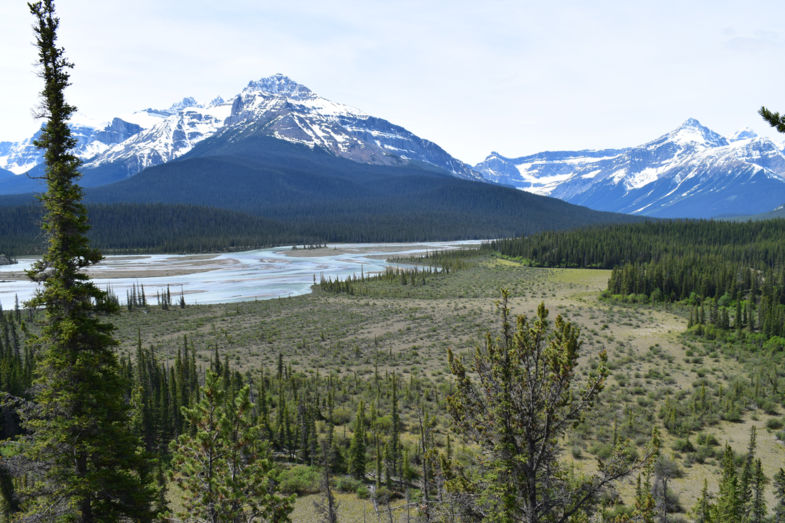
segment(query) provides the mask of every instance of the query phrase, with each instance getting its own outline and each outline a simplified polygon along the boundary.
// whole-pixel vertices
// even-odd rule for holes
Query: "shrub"
[[[780,419],[774,418],[769,420],[766,424],[766,428],[773,430],[778,430],[783,428],[783,421]]]
[[[385,487],[379,487],[375,492],[375,500],[379,503],[384,504],[389,503],[393,496],[393,494],[390,490]]]
[[[715,435],[705,432],[701,432],[698,436],[698,445],[705,445],[708,447],[715,447],[721,443],[713,436]]]
[[[349,477],[340,477],[336,482],[336,489],[342,492],[353,492],[357,491],[360,486],[362,486],[362,482],[356,479]]]
[[[767,340],[764,344],[763,348],[768,351],[782,351],[785,346],[785,338],[778,336],[773,336]]]
[[[709,459],[713,458],[715,455],[715,451],[711,447],[705,446],[699,446],[696,451],[694,455],[695,461],[702,464]]]
[[[696,450],[694,446],[690,441],[688,437],[684,439],[677,439],[673,445],[673,449],[679,452],[690,453]]]
[[[295,466],[281,472],[279,476],[280,490],[286,494],[291,494],[295,493],[299,495],[303,494],[316,493],[320,491],[321,474],[317,468],[305,465],[293,465]]]
[[[612,445],[600,443],[596,443],[589,451],[600,460],[605,460],[609,458],[613,453],[613,449]]]

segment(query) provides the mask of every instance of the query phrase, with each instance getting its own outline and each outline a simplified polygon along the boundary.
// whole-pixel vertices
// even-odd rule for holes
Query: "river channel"
[[[126,255],[108,256],[87,272],[101,289],[110,288],[118,297],[122,306],[125,302],[126,294],[133,286],[143,287],[149,303],[155,304],[155,296],[169,288],[174,303],[178,303],[181,292],[187,304],[209,304],[259,300],[293,296],[310,292],[312,284],[322,278],[342,279],[354,275],[378,273],[395,264],[386,261],[389,257],[422,255],[426,252],[478,245],[479,241],[438,242],[375,244],[332,244],[316,249],[294,249],[290,246],[230,253],[187,255]],[[38,285],[26,278],[24,271],[32,265],[34,258],[20,258],[17,264],[0,266],[0,303],[5,311],[14,308],[17,298],[20,305],[33,296]]]

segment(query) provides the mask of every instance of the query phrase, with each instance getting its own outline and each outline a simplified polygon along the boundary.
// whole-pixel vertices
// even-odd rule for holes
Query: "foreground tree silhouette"
[[[448,399],[448,409],[458,430],[481,446],[485,458],[483,476],[466,488],[465,477],[458,484],[473,497],[473,511],[489,521],[565,521],[588,508],[599,492],[643,462],[636,462],[629,447],[620,443],[611,458],[599,464],[599,472],[590,478],[572,478],[558,464],[560,448],[558,441],[565,431],[591,408],[602,388],[607,375],[605,351],[600,353],[599,364],[585,380],[576,384],[575,369],[580,349],[579,328],[557,316],[553,330],[548,321],[548,312],[541,303],[533,322],[523,316],[517,316],[515,331],[510,323],[507,292],[503,291],[499,307],[501,315],[501,335],[494,340],[489,333],[484,345],[476,349],[472,369],[479,383],[475,383],[462,361],[449,351],[449,363],[456,380],[456,390]]]
[[[151,504],[153,491],[147,487],[143,472],[147,467],[137,438],[130,429],[129,405],[123,395],[129,388],[120,375],[118,363],[113,351],[112,325],[99,319],[99,313],[112,311],[117,308],[83,273],[84,268],[101,260],[100,253],[90,248],[86,236],[88,227],[81,189],[77,184],[79,160],[70,152],[75,144],[67,123],[75,108],[64,101],[64,90],[69,84],[69,68],[73,67],[57,44],[58,20],[52,0],[27,4],[35,18],[34,29],[44,87],[41,93],[41,115],[46,121],[36,145],[44,150],[47,191],[42,197],[45,213],[42,226],[48,241],[48,250],[27,274],[34,280],[44,284],[28,305],[43,308],[45,318],[39,335],[33,339],[39,355],[34,386],[35,413],[24,422],[30,436],[24,448],[25,455],[37,466],[29,477],[30,484],[24,493],[23,519],[50,521],[112,521],[127,517],[142,521],[152,519]]]
[[[768,109],[764,106],[759,109],[759,113],[763,118],[766,121],[780,133],[785,133],[785,114],[781,115],[777,112],[773,112]]]

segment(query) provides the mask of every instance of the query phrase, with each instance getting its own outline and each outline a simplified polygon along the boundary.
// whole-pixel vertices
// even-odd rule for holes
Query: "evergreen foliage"
[[[47,120],[35,145],[45,150],[47,192],[42,198],[45,211],[42,227],[48,242],[47,252],[29,273],[31,278],[43,283],[43,288],[30,302],[30,307],[44,307],[44,325],[32,342],[40,354],[35,373],[35,412],[24,423],[31,435],[25,448],[26,456],[40,467],[40,473],[33,474],[23,501],[24,519],[84,521],[115,520],[125,517],[149,521],[154,516],[151,506],[153,491],[148,484],[146,457],[140,451],[139,438],[131,431],[129,405],[122,392],[128,389],[113,351],[112,325],[100,319],[99,314],[116,309],[103,292],[94,286],[83,272],[84,268],[101,260],[100,252],[90,248],[85,234],[88,228],[85,207],[81,204],[82,191],[77,184],[79,160],[70,152],[75,144],[66,122],[75,109],[65,102],[63,92],[68,85],[70,64],[57,44],[58,21],[52,0],[45,0],[28,5],[37,22],[34,28],[45,87],[42,92],[42,114]]]
[[[360,400],[355,418],[352,438],[349,450],[349,472],[357,479],[361,480],[365,478],[366,464],[366,444],[365,419],[365,412],[364,403]]]
[[[495,339],[488,333],[484,345],[476,349],[471,374],[460,359],[449,351],[449,365],[456,380],[455,391],[447,399],[448,410],[458,431],[479,444],[489,457],[484,476],[472,489],[482,493],[475,501],[478,510],[487,521],[567,521],[592,503],[599,492],[617,479],[628,474],[635,464],[626,447],[620,444],[611,458],[599,463],[599,473],[586,480],[571,480],[560,468],[558,458],[560,451],[559,439],[565,431],[591,408],[603,386],[607,375],[605,351],[601,352],[599,365],[580,386],[573,381],[580,347],[578,328],[558,315],[552,329],[544,305],[540,304],[534,321],[518,315],[513,331],[505,290],[500,304],[501,334]],[[476,375],[479,383],[473,382],[472,374]]]
[[[205,377],[205,384],[201,389],[201,399],[192,407],[183,407],[183,414],[191,430],[179,436],[173,444],[172,468],[174,481],[183,490],[184,512],[179,516],[186,519],[212,522],[249,521],[260,518],[272,521],[284,520],[291,511],[292,498],[284,498],[277,494],[274,478],[276,470],[268,444],[263,437],[263,428],[253,421],[253,406],[250,400],[250,386],[243,386],[234,397],[228,396],[224,379],[209,369]]]
[[[768,109],[764,106],[762,106],[759,111],[759,113],[763,118],[766,121],[780,133],[785,133],[785,115],[781,115],[777,112],[773,112]]]
[[[125,253],[146,252],[186,253],[252,249],[267,246],[320,242],[321,235],[301,232],[302,227],[235,211],[189,205],[159,204],[117,204],[91,204],[87,206],[91,227],[87,234],[90,244],[106,252],[121,252]],[[42,253],[46,244],[38,231],[42,216],[40,207],[35,205],[0,206],[0,252],[11,253],[15,255]]]
[[[613,269],[608,284],[606,295],[633,302],[684,302],[692,306],[689,326],[694,327],[698,334],[713,338],[718,332],[730,330],[761,333],[767,338],[785,336],[785,219],[744,223],[701,221],[654,222],[593,228],[563,233],[544,233],[530,237],[494,242],[493,247],[504,255],[524,260],[533,265]]]
[[[704,478],[704,484],[699,498],[692,510],[692,514],[696,523],[713,523],[713,509],[712,498],[708,490],[708,481]]]
[[[718,521],[741,521],[742,511],[742,499],[740,494],[739,484],[735,462],[734,454],[729,445],[726,445],[721,461],[722,471],[715,509],[714,519]]]
[[[774,491],[776,503],[774,510],[774,521],[785,521],[785,469],[780,468],[774,477]]]

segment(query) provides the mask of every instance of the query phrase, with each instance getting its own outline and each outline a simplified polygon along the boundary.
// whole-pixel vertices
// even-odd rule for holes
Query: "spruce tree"
[[[742,513],[742,501],[739,494],[739,485],[733,451],[730,446],[726,444],[722,459],[722,475],[719,488],[715,510],[715,520],[720,521],[740,521]]]
[[[349,450],[349,471],[357,480],[364,480],[366,469],[366,440],[364,414],[364,404],[361,399],[358,406],[353,434]]]
[[[27,4],[35,18],[34,32],[44,86],[42,93],[41,116],[47,119],[35,144],[45,152],[47,192],[41,197],[45,211],[42,226],[49,247],[42,259],[28,273],[33,280],[44,284],[27,306],[45,308],[42,330],[33,340],[40,356],[35,375],[35,400],[38,410],[25,422],[30,438],[25,448],[25,455],[40,466],[41,472],[32,476],[23,508],[26,517],[48,520],[63,519],[82,522],[115,520],[125,517],[148,521],[153,515],[150,508],[154,490],[147,487],[143,471],[147,470],[138,439],[131,431],[129,405],[123,395],[130,387],[122,377],[114,351],[113,326],[99,317],[100,313],[116,311],[116,304],[90,281],[83,269],[101,260],[101,254],[89,246],[86,234],[88,226],[81,188],[77,185],[79,160],[71,152],[77,141],[70,134],[68,121],[75,108],[65,101],[64,90],[69,84],[69,70],[72,66],[57,43],[58,20],[52,0]]]
[[[211,370],[207,370],[199,402],[190,408],[183,407],[183,413],[191,429],[172,442],[172,458],[173,480],[182,489],[184,511],[179,516],[186,520],[194,519],[216,523],[222,521],[254,521],[258,520],[281,521],[287,519],[292,507],[292,498],[283,498],[276,493],[274,480],[275,468],[268,442],[262,440],[262,426],[253,422],[253,406],[250,400],[250,388],[244,385],[233,398],[228,398],[224,379]]]
[[[708,491],[707,479],[704,479],[704,484],[699,498],[692,510],[692,514],[696,523],[711,523],[715,520],[713,518],[714,507],[711,501],[711,496]]]
[[[757,438],[756,427],[752,426],[750,430],[750,437],[748,445],[748,451],[743,465],[738,489],[739,501],[743,518],[748,520],[753,506],[753,486],[755,479],[755,455]]]
[[[785,471],[781,467],[774,477],[774,497],[776,501],[776,504],[774,508],[774,521],[785,521]]]
[[[766,513],[767,511],[764,490],[767,480],[762,470],[761,459],[756,459],[752,482],[752,498],[750,515],[749,520],[752,523],[763,523],[766,519]]]

